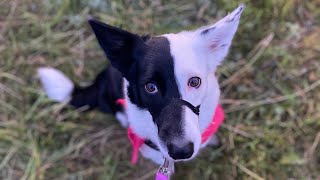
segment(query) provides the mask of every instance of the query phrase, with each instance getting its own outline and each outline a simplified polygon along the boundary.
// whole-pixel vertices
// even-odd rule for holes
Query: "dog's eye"
[[[201,79],[198,77],[193,77],[189,79],[188,85],[191,87],[196,88],[200,87],[201,83]]]
[[[145,89],[148,93],[153,94],[158,92],[157,86],[153,83],[149,83],[151,82],[145,84]]]

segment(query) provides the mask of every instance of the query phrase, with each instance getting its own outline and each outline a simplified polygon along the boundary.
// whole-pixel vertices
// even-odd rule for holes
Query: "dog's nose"
[[[175,160],[183,159],[187,159],[191,157],[194,151],[194,144],[192,142],[188,142],[187,144],[181,146],[180,144],[170,144],[168,145],[168,149],[170,157],[171,157]]]

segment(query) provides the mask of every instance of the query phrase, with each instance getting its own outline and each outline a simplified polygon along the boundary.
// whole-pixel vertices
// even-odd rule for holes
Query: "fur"
[[[42,83],[42,85],[48,97],[53,100],[60,102],[68,101],[71,97],[71,94],[74,88],[74,86],[71,80],[62,73],[59,71],[55,69],[47,67],[48,68],[43,67],[38,69],[38,76],[39,76]]]

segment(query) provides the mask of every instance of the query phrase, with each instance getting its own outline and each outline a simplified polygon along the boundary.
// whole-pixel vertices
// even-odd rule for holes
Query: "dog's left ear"
[[[194,47],[199,53],[204,54],[207,60],[209,71],[214,71],[216,68],[222,61],[226,56],[230,47],[233,37],[238,27],[239,22],[241,14],[245,7],[245,5],[241,5],[231,13],[213,25],[203,27],[195,31]]]
[[[124,77],[128,78],[127,75],[130,69],[135,62],[136,61],[143,56],[146,47],[147,47],[143,40],[140,36],[118,28],[114,27],[93,19],[90,19],[89,22],[92,28],[101,47],[104,51],[107,57],[110,61],[113,67],[120,71]]]

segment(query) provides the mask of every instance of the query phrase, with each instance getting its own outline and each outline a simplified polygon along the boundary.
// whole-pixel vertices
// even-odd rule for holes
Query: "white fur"
[[[216,23],[212,25],[200,28],[194,32],[194,39],[193,48],[197,53],[197,57],[201,59],[205,60],[205,62],[208,66],[209,71],[214,71],[217,66],[221,63],[226,56],[231,45],[232,40],[235,33],[238,27],[240,17],[246,5],[241,5],[231,13]],[[206,29],[212,29],[206,34],[200,34]]]
[[[38,68],[37,72],[43,87],[45,91],[49,98],[55,101],[62,102],[69,100],[74,87],[72,81],[61,72],[53,68],[45,67],[43,68]]]
[[[140,149],[140,151],[143,156],[144,157],[151,160],[157,164],[159,165],[163,165],[164,163],[164,159],[162,153],[159,151],[155,150],[144,144],[143,144]],[[170,168],[171,172],[174,172],[175,170],[174,163],[169,163],[169,170]]]
[[[188,107],[184,107],[185,111],[184,112],[183,123],[184,129],[183,127],[184,134],[184,138],[186,142],[182,142],[184,144],[191,141],[194,145],[194,151],[193,155],[188,159],[190,159],[194,158],[196,156],[201,144],[201,133],[199,127],[199,119],[197,115],[189,108]]]
[[[208,127],[212,120],[216,108],[218,104],[220,95],[220,91],[217,78],[215,77],[215,73],[213,72],[207,76],[207,88],[205,94],[205,99],[204,97],[200,107],[199,123],[200,131],[203,132]]]
[[[141,109],[131,102],[127,94],[128,94],[127,90],[128,82],[125,78],[124,81],[124,92],[126,103],[126,111],[128,119],[130,126],[134,132],[135,133],[141,137],[150,140],[158,146],[159,146],[159,140],[157,128],[153,121],[151,114],[147,110],[143,110]]]
[[[116,118],[120,123],[122,127],[127,128],[129,124],[128,119],[126,114],[122,112],[116,112],[115,116]]]
[[[127,94],[128,94],[127,89],[128,85],[129,85],[127,80],[125,78],[124,80],[124,92],[126,103],[127,104],[126,111],[128,119],[130,126],[135,134],[139,135],[142,138],[151,140],[160,150],[162,153],[162,158],[165,157],[168,159],[173,159],[169,156],[167,148],[163,145],[159,138],[158,133],[158,129],[153,121],[151,114],[146,110],[141,109],[131,102]]]
[[[205,61],[198,58],[197,53],[193,48],[193,38],[194,34],[190,34],[190,32],[184,32],[180,34],[174,34],[164,35],[169,39],[170,45],[171,53],[174,59],[175,76],[182,99],[183,99],[189,102],[194,106],[197,106],[201,104],[200,109],[200,113],[199,117],[194,114],[189,108],[186,108],[186,112],[183,118],[185,122],[184,133],[188,136],[184,137],[194,143],[194,153],[191,158],[195,157],[200,147],[201,139],[201,133],[207,128],[211,121],[218,103],[220,94],[219,86],[216,78],[214,72],[210,72],[205,63],[200,63]],[[196,76],[201,78],[201,86],[197,89],[188,87],[188,83],[189,79]]]
[[[147,158],[151,160],[160,165],[162,165],[164,163],[164,159],[162,154],[161,153],[161,152],[151,148],[148,146],[144,144],[143,144],[140,149],[141,154],[146,158]]]

